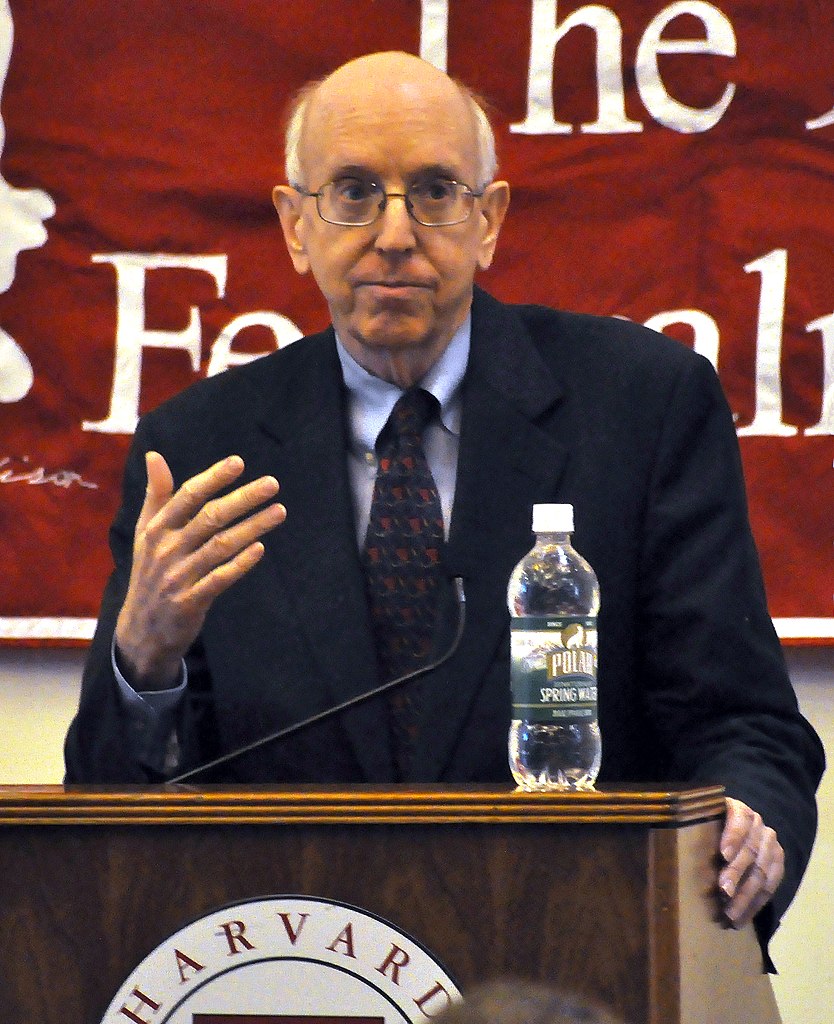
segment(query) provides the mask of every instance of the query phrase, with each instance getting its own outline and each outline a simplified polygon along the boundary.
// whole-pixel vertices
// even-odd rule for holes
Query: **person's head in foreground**
[[[451,1006],[438,1019],[437,1024],[624,1024],[600,1006],[582,998],[562,993],[554,988],[538,983],[519,980],[503,979],[482,984],[465,993],[464,1000]]]

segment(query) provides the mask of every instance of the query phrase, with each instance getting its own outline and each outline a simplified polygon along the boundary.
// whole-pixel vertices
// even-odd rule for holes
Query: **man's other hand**
[[[774,830],[765,825],[760,815],[741,801],[726,797],[726,819],[720,842],[720,852],[725,863],[719,874],[719,890],[724,901],[724,914],[734,928],[742,928],[772,898],[784,874],[784,853]]]
[[[131,684],[138,690],[162,689],[177,683],[181,659],[198,634],[212,601],[258,563],[265,550],[259,538],[285,520],[285,506],[272,501],[280,487],[274,477],[264,476],[216,498],[240,476],[245,466],[240,456],[232,455],[185,482],[175,493],[172,475],[164,457],[155,451],[146,454],[147,491],[135,531],[132,569],[126,598],[117,621],[116,642],[119,659]]]

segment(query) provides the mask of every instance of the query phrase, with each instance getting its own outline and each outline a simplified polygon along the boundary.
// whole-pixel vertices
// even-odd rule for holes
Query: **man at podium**
[[[226,761],[201,777],[204,782],[510,782],[506,748],[510,712],[507,583],[512,567],[529,548],[531,507],[536,502],[571,502],[576,509],[577,546],[596,569],[601,587],[599,710],[604,749],[600,781],[723,783],[729,798],[719,879],[729,921],[741,926],[756,912],[765,935],[772,931],[800,881],[815,833],[815,792],[824,762],[820,743],[798,708],[768,612],[749,524],[733,422],[712,367],[686,347],[632,323],[499,302],[473,284],[476,272],[490,266],[509,202],[509,185],[497,179],[493,132],[475,97],[444,74],[410,54],[384,53],[358,58],[302,92],[287,133],[287,180],[273,193],[289,255],[298,273],[311,273],[329,305],[333,326],[262,359],[200,382],[143,419],[135,435],[111,540],[115,560],[66,746],[67,782],[156,782],[245,748],[276,729],[322,714],[312,727]],[[421,569],[408,577],[407,600],[392,610],[386,591],[393,466],[412,474],[404,485],[419,498]],[[327,710],[452,651],[397,702],[379,696],[330,717]],[[459,613],[452,576],[464,579],[467,615],[460,642],[453,644]]]

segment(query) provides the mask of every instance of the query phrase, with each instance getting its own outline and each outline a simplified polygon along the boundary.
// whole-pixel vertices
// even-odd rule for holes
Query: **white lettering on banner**
[[[578,8],[557,26],[557,0],[533,0],[531,27],[531,52],[528,79],[527,116],[523,122],[511,124],[509,131],[522,134],[570,134],[574,127],[556,119],[553,107],[553,68],[557,43],[574,27],[582,24],[595,32],[597,45],[596,60],[598,116],[596,121],[581,124],[580,132],[591,134],[635,133],[643,130],[643,124],[626,116],[623,71],[622,25],[614,11],[605,6],[593,4]],[[709,131],[723,116],[734,96],[735,84],[728,84],[719,100],[708,108],[694,108],[672,98],[662,81],[657,60],[658,54],[706,54],[730,57],[736,56],[736,38],[732,23],[719,9],[703,0],[680,0],[665,8],[649,23],[638,46],[635,69],[638,92],[648,112],[658,123],[682,134]],[[704,25],[705,36],[697,39],[663,39],[663,32],[673,20],[683,15],[695,17]]]
[[[7,332],[0,328],[0,403],[12,403],[20,401],[27,396],[34,382],[34,375],[31,362],[26,354],[16,341]]]
[[[421,0],[421,9],[419,54],[421,58],[444,72],[447,70],[448,48],[448,31],[449,7],[448,0]]]
[[[759,436],[790,437],[798,434],[798,428],[783,422],[782,387],[782,351],[788,258],[787,250],[777,249],[745,265],[744,271],[761,273],[761,283],[755,347],[755,411],[752,423],[737,430],[739,436]],[[645,326],[661,332],[672,324],[685,324],[693,330],[694,349],[709,360],[717,371],[720,345],[719,329],[713,317],[703,311],[695,309],[680,309],[659,312],[645,321]],[[802,431],[803,436],[834,436],[834,313],[815,319],[806,325],[806,333],[820,331],[822,336],[823,376],[820,421]]]
[[[56,209],[54,198],[40,189],[18,188],[8,183],[0,173],[0,285],[0,294],[7,292],[12,286],[16,275],[18,258],[22,252],[42,247],[47,241],[47,232],[43,225],[44,221],[54,216]],[[28,395],[34,383],[34,375],[31,362],[27,354],[12,336],[0,328],[0,403],[17,403]],[[0,98],[4,89],[11,58],[14,35],[12,12],[7,0],[0,1]],[[2,116],[0,116],[0,155],[4,148],[6,137]]]
[[[735,93],[735,85],[731,83],[726,86],[721,98],[711,107],[700,109],[681,103],[670,96],[661,79],[657,58],[658,54],[709,54],[730,57],[736,57],[736,39],[732,24],[724,14],[711,4],[700,0],[681,1],[671,5],[655,17],[647,28],[638,46],[635,70],[638,91],[648,111],[657,122],[673,130],[683,133],[695,133],[707,131],[716,125],[726,111]],[[706,30],[705,38],[662,40],[662,33],[671,21],[683,14],[692,15],[700,19]]]
[[[805,436],[834,435],[834,312],[809,323],[806,327],[806,333],[819,330],[822,335],[824,376],[823,380],[822,411],[820,421],[815,425],[808,428],[804,431]]]
[[[0,485],[23,483],[27,485],[53,485],[66,490],[74,486],[91,489],[98,489],[98,484],[84,480],[80,473],[67,469],[61,469],[48,471],[45,466],[33,466],[31,456],[26,455],[18,457],[6,456],[0,457]]]
[[[576,25],[584,25],[595,31],[597,42],[596,67],[597,79],[598,117],[596,121],[581,124],[581,132],[595,134],[640,132],[643,128],[642,123],[629,120],[626,115],[622,62],[622,26],[614,11],[599,5],[588,5],[573,12],[561,25],[557,26],[557,0],[533,0],[531,28],[531,48],[528,81],[527,114],[525,121],[509,125],[511,132],[522,134],[569,134],[574,130],[570,124],[556,121],[553,105],[553,68],[556,46],[561,38]]]
[[[111,263],[117,272],[117,318],[114,372],[109,415],[104,421],[83,421],[82,430],[113,434],[134,432],[138,420],[141,378],[142,350],[146,347],[183,349],[189,353],[193,371],[199,370],[202,343],[199,310],[191,306],[188,326],[180,332],[152,330],[145,328],[145,278],[149,270],[165,268],[189,269],[210,274],[217,282],[219,298],[225,294],[227,256],[216,256],[125,253],[93,254],[92,263]]]
[[[806,129],[811,130],[815,130],[830,126],[834,124],[834,108],[831,110],[817,118],[807,121],[805,125]]]
[[[191,306],[189,327],[179,332],[156,331],[145,328],[144,284],[147,271],[164,267],[188,268],[210,273],[217,283],[221,298],[225,290],[227,256],[149,255],[126,253],[93,256],[94,262],[111,263],[117,272],[117,325],[113,383],[108,417],[102,421],[82,423],[83,430],[107,433],[132,433],[138,421],[143,347],[182,348],[189,353],[194,371],[199,371],[202,342],[199,309]],[[737,430],[740,436],[794,437],[799,429],[784,422],[782,404],[782,346],[787,278],[787,249],[777,249],[743,266],[746,273],[761,273],[761,279],[755,353],[755,414],[750,424]],[[272,331],[277,348],[299,339],[302,333],[288,317],[265,310],[238,315],[228,323],[211,346],[206,376],[210,376],[268,353],[234,352],[231,345],[241,332],[256,325]],[[718,369],[720,341],[719,328],[713,317],[698,308],[660,311],[644,322],[647,326],[659,331],[679,322],[692,328],[695,349]],[[820,421],[803,431],[804,436],[834,436],[834,313],[809,321],[805,332],[821,332],[824,369]]]
[[[202,329],[199,308],[191,306],[187,328],[181,331],[152,330],[146,327],[145,292],[146,275],[152,270],[168,268],[184,269],[207,273],[214,278],[220,299],[226,293],[227,255],[197,255],[112,253],[92,255],[93,263],[110,263],[116,270],[116,305],[117,319],[113,381],[108,416],[102,421],[83,421],[82,430],[110,434],[131,434],[138,423],[141,386],[142,354],[144,348],[180,349],[188,352],[193,371],[199,371],[202,351]],[[256,311],[237,316],[225,326],[211,346],[207,372],[208,376],[221,372],[230,366],[245,363],[266,354],[233,352],[230,346],[239,333],[252,326],[262,326],[271,330],[278,348],[301,337],[301,332],[293,322],[283,315],[270,311]]]
[[[530,135],[571,134],[574,126],[556,120],[553,105],[552,86],[556,45],[572,27],[583,26],[593,29],[597,38],[596,72],[597,76],[598,120],[580,125],[580,132],[592,134],[640,133],[644,125],[625,116],[621,21],[612,9],[592,3],[573,11],[561,24],[557,25],[557,0],[532,0],[530,62],[528,70],[527,112],[525,121],[509,125],[511,132]],[[658,54],[702,54],[731,57],[737,56],[737,40],[732,22],[719,8],[705,0],[679,0],[660,11],[648,25],[639,43],[635,63],[635,75],[638,91],[647,110],[656,122],[679,133],[708,132],[722,119],[735,94],[735,83],[728,83],[719,101],[707,108],[694,108],[671,97],[661,78],[657,58]],[[419,55],[443,71],[447,71],[448,55],[449,0],[421,0]],[[683,15],[695,17],[704,25],[705,36],[697,39],[662,39],[662,34],[672,20]],[[834,124],[834,109],[804,124],[809,132]]]
[[[776,249],[764,256],[745,265],[745,272],[762,273],[758,315],[755,384],[755,412],[753,422],[737,431],[740,436],[794,436],[798,429],[783,422],[782,414],[781,361],[787,275],[787,249]]]
[[[256,353],[233,352],[230,347],[240,332],[252,326],[267,326],[273,333],[277,347],[285,346],[301,337],[302,333],[294,323],[287,317],[271,311],[256,311],[235,317],[220,333],[211,347],[211,353],[206,372],[206,376],[213,376],[232,366],[246,363],[267,354],[267,351]]]

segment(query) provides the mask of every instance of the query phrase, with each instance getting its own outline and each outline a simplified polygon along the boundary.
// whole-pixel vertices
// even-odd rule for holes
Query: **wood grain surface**
[[[0,1020],[54,1024],[97,1024],[119,985],[159,943],[191,921],[225,905],[269,895],[305,895],[347,903],[384,918],[428,948],[464,990],[477,981],[501,975],[534,978],[602,1000],[630,1024],[676,1024],[680,1020],[679,901],[678,835],[693,829],[709,837],[688,848],[701,873],[710,871],[724,801],[720,789],[635,789],[581,794],[523,794],[491,788],[410,790],[378,788],[124,790],[0,787],[0,963]]]

